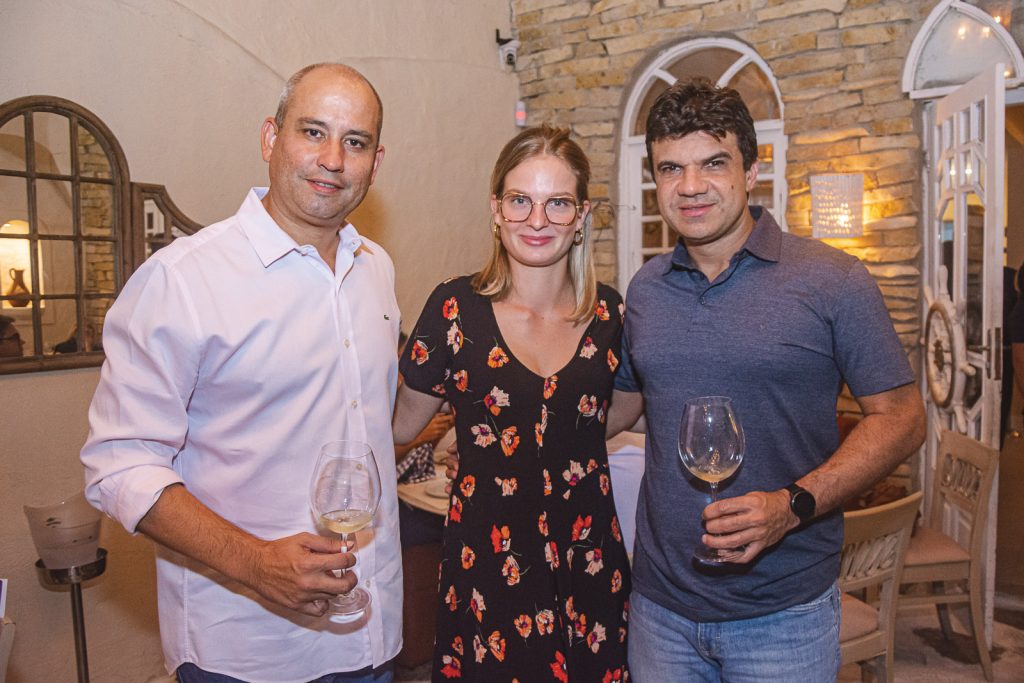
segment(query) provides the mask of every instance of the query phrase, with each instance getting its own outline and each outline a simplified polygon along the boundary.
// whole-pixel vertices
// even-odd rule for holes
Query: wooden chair
[[[0,683],[4,683],[6,679],[7,664],[11,653],[15,631],[15,623],[8,618],[0,618]]]
[[[898,606],[935,605],[944,636],[948,641],[953,635],[947,607],[952,604],[968,604],[969,626],[974,639],[985,678],[993,681],[992,662],[985,637],[981,603],[983,592],[983,540],[988,521],[989,504],[1000,452],[963,435],[946,431],[941,438],[931,502],[925,525],[920,528],[911,540],[901,580],[902,588],[919,585],[925,589],[924,593],[902,591]],[[941,531],[946,510],[951,507],[966,515],[971,525],[967,549]]]
[[[873,673],[877,680],[891,683],[893,679],[893,649],[896,599],[901,572],[913,525],[923,494],[918,491],[899,500],[880,506],[844,513],[844,541],[839,578],[842,614],[840,633],[840,649],[843,664],[859,662],[863,680],[868,680],[868,672]],[[850,594],[856,591],[879,596],[877,607]]]

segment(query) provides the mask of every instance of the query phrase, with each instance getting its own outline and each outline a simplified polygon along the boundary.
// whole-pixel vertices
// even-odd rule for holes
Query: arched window
[[[786,137],[783,131],[783,106],[777,84],[767,64],[752,48],[742,42],[726,38],[707,38],[687,41],[664,50],[653,59],[637,78],[627,101],[622,122],[618,191],[619,199],[618,284],[623,291],[632,276],[648,258],[674,249],[676,236],[659,215],[654,184],[646,159],[645,137],[647,116],[656,98],[673,83],[697,76],[703,76],[720,85],[732,87],[740,93],[754,118],[758,141],[758,182],[750,197],[751,203],[766,206],[785,230],[785,167]]]
[[[1007,89],[1021,85],[1024,74],[1024,58],[1009,32],[1001,24],[1010,17],[996,17],[960,0],[942,0],[931,12],[912,43],[904,68],[902,89],[915,99],[932,98],[945,95],[984,71],[993,64],[1001,63],[1005,66],[1004,76]]]
[[[98,117],[76,103],[56,97],[32,96],[0,103],[0,374],[100,365],[104,316],[129,275],[153,251],[178,236],[195,232],[201,227],[180,213],[162,186],[131,183],[124,154],[114,135]]]

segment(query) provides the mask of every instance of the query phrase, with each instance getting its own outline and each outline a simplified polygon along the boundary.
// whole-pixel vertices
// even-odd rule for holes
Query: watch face
[[[792,495],[791,502],[791,506],[795,514],[802,519],[807,519],[813,515],[815,508],[815,501],[812,494],[805,490],[799,490]]]

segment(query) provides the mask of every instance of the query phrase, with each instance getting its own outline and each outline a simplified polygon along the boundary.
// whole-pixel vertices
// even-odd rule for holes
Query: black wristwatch
[[[805,522],[814,516],[816,508],[816,501],[813,495],[808,491],[795,483],[792,483],[784,488],[790,493],[790,507],[793,513],[799,518],[801,522]]]

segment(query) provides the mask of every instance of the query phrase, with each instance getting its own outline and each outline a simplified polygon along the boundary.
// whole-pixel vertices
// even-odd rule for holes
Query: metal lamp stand
[[[99,547],[96,560],[86,564],[63,569],[47,569],[40,559],[35,564],[41,583],[46,586],[56,587],[70,585],[72,615],[74,631],[78,683],[85,683],[89,681],[84,618],[81,583],[99,576],[105,571],[106,565],[107,550]]]

